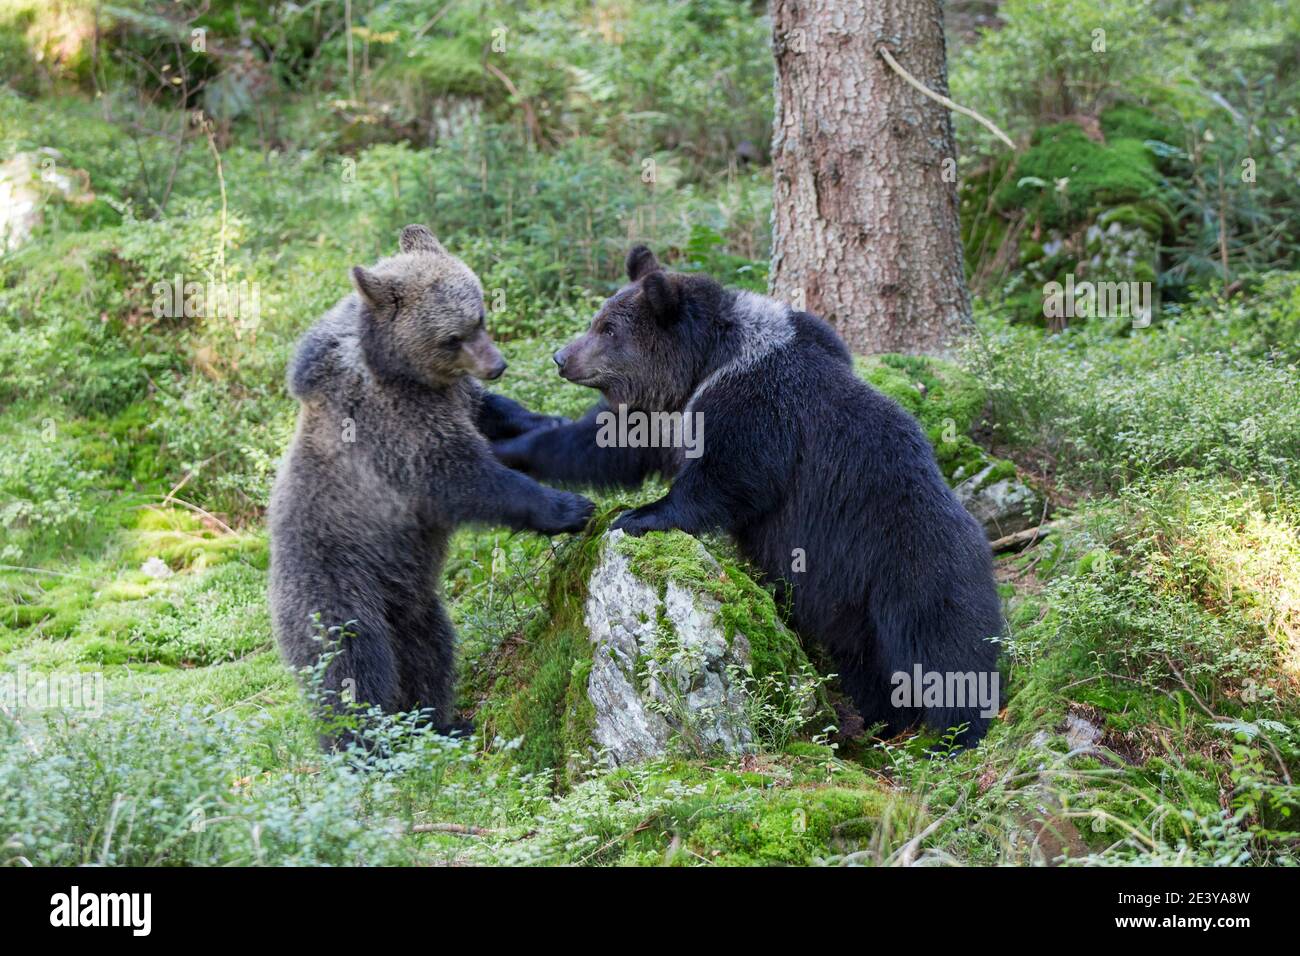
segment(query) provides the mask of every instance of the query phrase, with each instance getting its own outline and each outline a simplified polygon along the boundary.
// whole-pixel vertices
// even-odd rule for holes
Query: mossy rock
[[[808,661],[799,640],[783,623],[771,593],[757,584],[729,544],[712,538],[707,549],[696,539],[680,531],[647,535],[641,538],[621,537],[616,544],[617,549],[629,558],[634,573],[663,591],[672,583],[711,597],[721,604],[719,615],[728,641],[743,632],[750,644],[755,677],[792,673]]]
[[[565,542],[558,552],[544,588],[546,595],[543,611],[531,618],[521,633],[476,660],[474,672],[465,678],[477,726],[486,739],[509,741],[519,763],[530,772],[556,772],[559,784],[567,783],[568,754],[588,744],[592,715],[587,705],[585,682],[591,666],[592,651],[583,618],[587,581],[600,555],[600,535],[617,512],[611,511],[599,517],[588,535]]]
[[[1069,274],[1081,280],[1150,283],[1152,298],[1156,296],[1160,243],[1176,226],[1159,154],[1149,144],[1169,134],[1156,118],[1136,107],[1124,106],[1104,114],[1107,142],[1094,141],[1075,123],[1063,123],[1040,128],[992,199],[992,206],[1004,216],[1014,218],[1018,212],[1030,226],[1019,241],[1018,266],[1004,276],[997,296],[1014,321],[1045,325],[1044,288],[1051,282],[1064,283]],[[1125,315],[1115,331],[1125,330],[1136,317]]]
[[[983,410],[986,398],[982,387],[976,378],[953,363],[939,358],[888,353],[876,356],[857,358],[857,371],[871,385],[897,401],[927,429],[952,425],[959,434],[968,432]]]
[[[1103,110],[1099,117],[1102,132],[1108,142],[1124,139],[1136,140],[1144,142],[1150,140],[1171,144],[1176,142],[1180,135],[1176,129],[1165,122],[1150,110],[1132,103],[1118,103]]]
[[[606,532],[613,510],[584,538],[572,543],[557,560],[547,588],[546,612],[534,618],[519,639],[480,659],[474,680],[482,697],[475,717],[486,738],[512,742],[520,762],[531,771],[553,771],[560,786],[570,786],[595,764],[636,762],[672,753],[701,757],[724,752],[747,752],[796,726],[820,729],[831,719],[827,700],[796,635],[784,625],[771,592],[758,585],[726,546],[710,541],[709,547],[682,532],[652,533],[638,539]]]
[[[1084,223],[1107,208],[1128,203],[1150,203],[1154,209],[1162,206],[1161,179],[1152,153],[1140,139],[1120,138],[1104,144],[1093,141],[1077,123],[1061,123],[1040,128],[1034,135],[1030,148],[1021,156],[1010,179],[995,195],[995,206],[1002,211],[1026,210],[1034,221],[1046,227],[1067,227]]]

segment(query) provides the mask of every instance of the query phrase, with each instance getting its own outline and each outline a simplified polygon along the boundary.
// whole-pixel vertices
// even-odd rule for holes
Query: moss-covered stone
[[[1156,204],[1160,203],[1160,178],[1152,154],[1141,140],[1124,138],[1101,144],[1090,139],[1081,127],[1071,122],[1041,127],[1034,135],[1030,148],[1021,155],[1011,179],[995,194],[995,205],[1003,212],[1026,210],[1035,222],[1047,227],[1065,227],[1078,224],[1115,205],[1142,202]]]
[[[597,749],[592,733],[597,717],[588,687],[594,667],[593,644],[584,615],[590,579],[601,556],[606,529],[616,510],[599,518],[587,536],[570,544],[557,558],[546,589],[546,608],[527,626],[521,640],[504,652],[480,658],[474,682],[481,690],[475,718],[486,738],[521,739],[517,746],[518,760],[531,771],[555,771],[557,782],[566,787],[581,778]],[[797,636],[784,625],[772,594],[757,584],[727,545],[711,540],[707,551],[699,541],[679,531],[634,538],[619,535],[614,545],[636,577],[665,598],[671,584],[706,600],[729,645],[742,634],[752,679],[769,694],[796,694],[794,677],[811,668]],[[647,668],[664,669],[672,663],[658,658],[675,648],[671,622],[654,621],[664,639],[656,643],[649,658],[628,662],[638,693],[650,691],[640,683]],[[771,701],[773,707],[802,705],[812,711],[802,715],[806,723],[817,717],[818,729],[830,718],[830,710],[821,688],[814,689],[811,702],[797,699]]]
[[[1099,116],[1102,131],[1108,142],[1123,139],[1142,141],[1150,140],[1167,143],[1174,143],[1179,135],[1176,130],[1148,109],[1133,103],[1123,102],[1108,107]]]
[[[772,594],[755,582],[729,543],[713,539],[710,551],[704,551],[696,539],[679,531],[620,538],[616,546],[629,559],[635,572],[663,590],[671,581],[720,601],[718,613],[729,642],[737,632],[745,634],[750,646],[754,676],[761,678],[771,674],[792,674],[808,661],[798,637],[782,622]]]
[[[586,751],[593,714],[584,688],[591,668],[592,649],[583,620],[586,583],[598,557],[601,536],[616,512],[610,511],[598,517],[588,535],[565,542],[546,583],[546,608],[528,623],[519,641],[481,658],[470,686],[476,689],[475,720],[486,739],[519,740],[517,758],[524,767],[535,772],[555,771],[558,782],[565,783],[570,777],[569,755]]]
[[[1161,157],[1150,144],[1172,141],[1173,133],[1155,114],[1133,104],[1119,104],[1101,115],[1104,140],[1096,139],[1072,122],[1038,128],[1030,145],[995,182],[986,176],[964,186],[963,214],[972,220],[967,228],[967,254],[985,262],[1007,241],[1018,242],[1014,257],[1001,252],[1001,260],[1009,266],[997,276],[999,301],[1017,321],[1044,324],[1043,287],[1073,274],[1080,281],[1150,282],[1154,298],[1161,238],[1175,225]],[[998,229],[997,243],[989,246],[990,236],[975,233]]]

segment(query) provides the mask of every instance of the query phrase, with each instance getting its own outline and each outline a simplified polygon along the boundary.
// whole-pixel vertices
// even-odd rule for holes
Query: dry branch
[[[1049,523],[1003,536],[990,542],[991,549],[995,552],[1004,551],[1027,546],[1053,532],[1055,524]]]
[[[931,90],[914,77],[900,65],[884,45],[877,47],[877,52],[886,62],[903,80],[923,94],[944,106],[950,110],[972,118],[984,126],[1014,151],[1016,147],[1013,141],[998,127],[991,121],[973,110],[955,103],[949,98]]]

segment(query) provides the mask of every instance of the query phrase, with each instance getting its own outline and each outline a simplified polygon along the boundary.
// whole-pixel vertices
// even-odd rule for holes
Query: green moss
[[[951,362],[924,355],[885,355],[861,356],[856,360],[858,373],[877,389],[886,394],[916,417],[925,429],[953,427],[958,434],[967,433],[984,408],[984,390],[977,379]]]
[[[119,697],[137,697],[147,704],[174,712],[185,705],[260,712],[270,707],[301,712],[301,695],[293,676],[274,650],[268,649],[235,660],[214,664],[207,667],[182,669],[158,668],[151,672],[144,669],[134,669],[115,684]]]
[[[67,421],[61,429],[77,443],[78,459],[83,465],[103,473],[105,486],[134,491],[137,486],[160,487],[162,483],[157,462],[159,438],[149,428],[156,412],[145,402],[136,402],[110,417],[98,416]]]
[[[232,561],[202,570],[192,570],[161,579],[150,578],[132,567],[115,569],[104,565],[85,568],[86,578],[57,580],[44,588],[9,584],[18,598],[5,611],[30,623],[15,629],[6,644],[6,663],[39,670],[96,665],[109,669],[189,668],[238,659],[271,646],[264,568],[250,562]],[[30,608],[38,594],[43,612],[15,613],[13,609]]]
[[[982,489],[1001,481],[1017,477],[1017,471],[1013,462],[1003,459],[988,459],[992,463],[987,473],[980,480],[978,488]]]
[[[1097,217],[1097,224],[1104,230],[1117,223],[1123,227],[1139,229],[1152,238],[1159,238],[1167,225],[1171,224],[1167,207],[1154,204],[1146,204],[1128,203],[1105,210]]]
[[[11,629],[22,629],[50,618],[54,613],[54,608],[45,604],[13,604],[0,609],[0,624]]]
[[[526,626],[518,650],[492,660],[481,658],[479,664],[492,670],[478,673],[473,680],[484,691],[475,717],[485,738],[521,739],[517,755],[520,764],[530,771],[555,771],[560,784],[568,783],[570,754],[585,753],[595,716],[586,694],[586,682],[590,673],[592,648],[583,620],[586,584],[598,558],[600,538],[617,511],[610,511],[598,517],[587,535],[564,543],[546,586],[545,612],[535,615]]]
[[[824,787],[812,791],[786,792],[728,813],[718,812],[717,803],[713,803],[714,813],[703,817],[688,833],[687,844],[696,854],[716,865],[743,866],[766,865],[809,865],[832,853],[852,852],[864,846],[874,830],[886,802],[880,791]]]
[[[589,669],[589,644],[584,633],[572,627],[557,626],[552,622],[539,619],[539,624],[525,632],[529,647],[516,669],[499,687],[505,695],[488,703],[477,715],[480,729],[489,740],[498,736],[507,739],[521,738],[518,759],[530,771],[556,770],[562,773],[568,761],[566,733],[575,675],[582,672],[584,659]]]
[[[202,570],[238,558],[260,567],[266,567],[268,550],[267,540],[264,533],[230,533],[205,523],[203,518],[193,513],[176,508],[158,508],[141,509],[127,552],[129,560],[141,562],[154,557],[161,559],[175,570],[186,569]]]
[[[933,357],[886,354],[855,359],[859,374],[872,386],[896,401],[919,421],[934,449],[936,460],[944,476],[954,484],[983,470],[992,460],[984,449],[970,437],[970,432],[982,417],[987,400],[985,392],[976,377],[951,362]],[[990,481],[1015,475],[1011,462],[997,461],[995,470],[998,476]]]
[[[563,820],[570,800],[584,807],[599,796],[613,805],[618,822],[599,846],[600,853],[568,853],[565,845],[557,848],[562,861],[626,865],[808,865],[835,855],[869,850],[880,819],[887,818],[903,826],[915,825],[916,809],[880,785],[879,780],[835,758],[829,748],[806,745],[807,753],[766,756],[757,769],[742,769],[731,759],[704,761],[664,760],[637,767],[617,768],[554,806],[553,811]],[[625,803],[634,805],[632,825],[622,826],[619,809]]]
[[[934,357],[893,354],[856,358],[858,373],[874,387],[895,400],[919,420],[926,429],[951,427],[959,436],[968,432],[983,410],[986,400],[984,392],[977,378],[951,362]]]
[[[71,633],[87,609],[95,601],[95,582],[88,573],[85,579],[79,576],[41,578],[33,581],[18,574],[9,573],[0,578],[0,635],[8,634],[9,646],[19,646],[37,638],[61,638]]]
[[[1161,208],[1160,178],[1152,153],[1137,139],[1116,139],[1107,144],[1093,142],[1076,123],[1063,123],[1039,128],[1036,132],[1030,148],[1020,156],[1014,173],[996,193],[995,204],[1003,212],[1027,210],[1033,221],[1047,227],[1066,227],[1083,222],[1107,208],[1122,204],[1147,203],[1153,209]]]
[[[651,533],[639,538],[624,536],[615,547],[628,558],[635,573],[663,590],[671,580],[690,590],[710,595],[719,602],[718,616],[729,642],[739,630],[749,640],[754,677],[794,673],[808,661],[797,636],[782,621],[772,594],[757,584],[741,561],[727,545],[713,541],[713,556],[694,538],[679,530],[665,533]]]
[[[1166,123],[1149,110],[1132,103],[1119,103],[1105,109],[1100,115],[1100,124],[1107,141],[1126,139],[1141,141],[1152,140],[1171,144],[1177,141],[1179,134],[1173,127]]]

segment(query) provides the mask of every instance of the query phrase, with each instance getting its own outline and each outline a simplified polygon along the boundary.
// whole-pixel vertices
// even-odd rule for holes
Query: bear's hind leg
[[[921,722],[922,712],[917,708],[895,706],[892,700],[892,688],[889,677],[874,657],[874,648],[860,646],[832,652],[842,688],[850,696],[862,719],[866,728],[877,727],[876,736],[887,741]]]
[[[433,726],[441,733],[448,734],[472,730],[472,725],[466,726],[457,722],[455,714],[456,684],[455,651],[456,641],[454,628],[437,596],[432,595],[422,600],[413,600],[410,606],[396,610],[393,622],[402,687],[401,710],[428,709]]]
[[[399,700],[398,663],[393,653],[392,633],[381,611],[339,606],[320,611],[319,620],[326,629],[326,645],[306,638],[285,654],[296,668],[316,666],[325,651],[333,655],[324,670],[318,690],[317,714],[328,726],[320,737],[323,749],[345,749],[353,742],[366,743],[353,705],[376,706],[386,713],[395,710]],[[304,624],[305,628],[314,628],[315,624]]]
[[[901,603],[877,617],[879,679],[888,689],[890,709],[901,723],[923,721],[927,728],[944,736],[955,730],[952,741],[959,746],[974,746],[986,733],[990,719],[987,712],[997,713],[998,677],[996,667],[996,646],[982,637],[986,631],[996,637],[997,619],[990,614],[985,622],[964,608],[942,600],[909,608]]]

